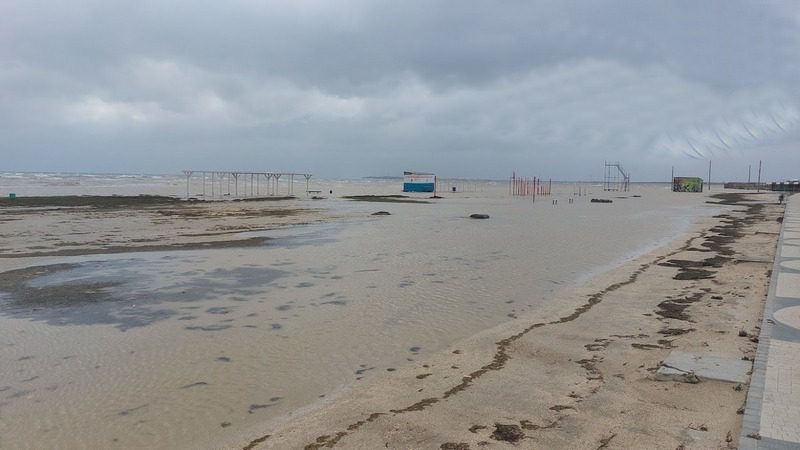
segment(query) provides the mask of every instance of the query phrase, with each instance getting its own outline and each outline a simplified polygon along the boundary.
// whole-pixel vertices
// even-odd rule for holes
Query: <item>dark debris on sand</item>
[[[524,438],[525,434],[519,425],[513,424],[504,424],[496,423],[494,431],[490,437],[495,440],[514,443]]]

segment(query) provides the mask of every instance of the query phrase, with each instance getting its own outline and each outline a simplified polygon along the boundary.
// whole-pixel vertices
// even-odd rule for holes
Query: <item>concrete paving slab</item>
[[[800,270],[800,259],[796,260],[787,260],[780,263],[781,267],[784,268],[796,270]]]
[[[800,447],[800,389],[795,388],[800,382],[800,344],[772,339],[770,343],[770,354],[766,369],[764,393],[761,418],[760,423],[762,436],[768,437],[785,441],[795,442],[796,448]]]
[[[735,383],[745,383],[751,367],[751,362],[737,359],[694,354],[685,352],[673,351],[662,363],[655,375],[655,379],[663,381],[687,381],[687,374],[693,374],[701,380],[712,380]]]
[[[787,326],[800,330],[800,306],[793,306],[780,309],[774,312],[773,319]]]
[[[781,253],[781,257],[791,257],[796,258],[800,257],[800,246],[786,245],[781,245],[780,251]]]
[[[775,294],[775,295],[779,297],[800,298],[800,273],[779,272]]]

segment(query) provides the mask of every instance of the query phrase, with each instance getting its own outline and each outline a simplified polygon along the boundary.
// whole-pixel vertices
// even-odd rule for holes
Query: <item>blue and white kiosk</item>
[[[436,176],[431,173],[414,172],[404,171],[404,177],[403,192],[435,192]]]

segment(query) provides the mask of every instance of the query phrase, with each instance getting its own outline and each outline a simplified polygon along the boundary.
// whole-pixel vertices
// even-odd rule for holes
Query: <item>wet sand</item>
[[[186,202],[166,197],[42,198],[26,206],[0,206],[0,344],[7,346],[0,365],[0,448],[59,447],[237,448],[374,447],[375,442],[395,448],[458,448],[526,436],[540,430],[558,430],[566,419],[549,427],[552,414],[577,414],[577,405],[534,396],[530,390],[549,386],[551,375],[570,375],[580,389],[597,370],[606,385],[620,378],[608,375],[592,355],[606,357],[628,336],[624,349],[655,356],[669,345],[663,341],[696,335],[697,304],[717,299],[685,288],[638,312],[652,316],[628,317],[628,309],[605,309],[635,285],[645,296],[658,291],[646,285],[674,287],[717,280],[734,258],[744,270],[763,270],[757,250],[740,259],[729,247],[741,244],[742,222],[726,232],[709,231],[739,216],[710,218],[711,214],[737,206],[705,204],[703,196],[675,196],[660,187],[641,187],[642,194],[602,206],[580,201],[563,208],[506,197],[503,185],[495,192],[449,197],[433,204],[378,204],[346,198],[204,202]],[[629,280],[639,266],[631,264],[583,285],[588,273],[601,273],[678,235],[696,220],[709,239],[696,239],[684,253],[667,256]],[[522,359],[519,347],[530,340],[548,342],[536,363],[548,369],[544,375],[514,365]],[[417,433],[395,426],[418,415],[423,425],[429,412],[434,421],[418,444],[408,440]],[[655,331],[619,332],[621,319],[643,328],[651,320],[677,321]],[[453,403],[468,420],[466,428],[437,415]],[[517,399],[517,394],[547,405],[541,412]],[[647,281],[647,273],[665,269],[666,280]],[[775,238],[766,225],[758,236],[765,244]],[[490,221],[469,220],[474,212],[489,213]],[[380,207],[392,212],[384,218],[370,215]],[[526,437],[515,445],[539,447]],[[581,447],[568,439],[555,447]],[[589,322],[574,326],[597,311],[601,313]],[[651,259],[665,255],[663,248],[650,255]],[[738,203],[735,197],[712,201]]]
[[[0,199],[0,258],[24,258],[141,252],[262,246],[268,240],[263,237],[242,238],[232,235],[244,232],[267,230],[282,226],[300,224],[323,220],[324,215],[320,209],[300,206],[289,197],[253,198],[229,201],[211,201],[183,200],[172,197],[159,196],[53,196],[49,197],[21,197],[14,200]]]
[[[247,449],[260,448],[399,448],[442,449],[516,448],[650,448],[654,449],[735,448],[747,386],[708,380],[696,384],[654,380],[653,374],[672,349],[746,360],[753,359],[782,209],[774,195],[721,194],[711,200],[726,207],[726,212],[701,220],[688,235],[596,278],[514,321],[493,328],[356,388],[351,387],[312,407],[252,429],[224,446]]]

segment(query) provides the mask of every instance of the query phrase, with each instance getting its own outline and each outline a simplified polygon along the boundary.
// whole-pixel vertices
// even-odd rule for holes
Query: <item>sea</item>
[[[149,252],[37,258],[23,264],[45,268],[21,289],[0,290],[0,448],[212,448],[254,429],[269,433],[270,425],[336,397],[339,392],[390,377],[392,370],[413,364],[483,330],[514,321],[531,320],[538,308],[559,301],[559,294],[687,233],[697,221],[720,211],[705,194],[672,193],[666,183],[633,184],[629,192],[606,192],[598,182],[552,183],[552,195],[532,197],[510,196],[508,180],[441,179],[440,199],[429,200],[430,193],[412,196],[431,203],[379,203],[350,201],[346,195],[401,195],[402,179],[324,179],[264,180],[229,187],[228,180],[170,175],[118,174],[0,173],[0,194],[23,196],[72,195],[162,195],[203,198],[231,199],[230,188],[239,195],[294,194],[295,198],[282,200],[287,207],[319,208],[332,219],[241,235],[273,238],[261,247]],[[59,302],[54,306],[19,308],[20,293],[57,286],[100,286],[102,302]],[[0,272],[21,268],[19,260],[0,257]],[[488,214],[489,220],[469,219],[473,213]],[[591,203],[590,198],[610,199],[613,203]],[[67,270],[46,270],[66,263]],[[0,230],[0,249],[7,237]],[[381,209],[391,215],[372,216]]]

